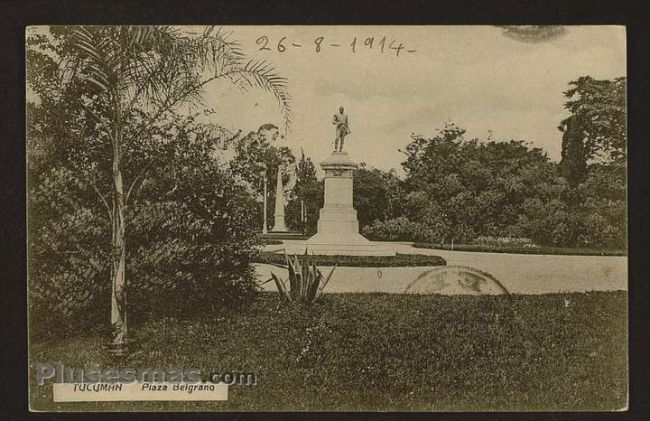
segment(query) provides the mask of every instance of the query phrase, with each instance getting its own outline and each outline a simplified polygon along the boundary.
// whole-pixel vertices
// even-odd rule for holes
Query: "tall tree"
[[[569,229],[567,244],[577,244],[581,242],[585,245],[622,244],[625,220],[620,201],[610,202],[611,206],[594,206],[595,203],[604,203],[597,193],[590,190],[596,186],[609,187],[616,193],[618,184],[625,183],[626,146],[626,79],[622,77],[611,80],[597,80],[587,75],[569,83],[571,87],[564,94],[568,100],[564,107],[572,114],[562,121],[559,128],[563,132],[560,171],[570,187],[565,194],[565,201],[576,221],[570,225],[576,229]],[[612,178],[604,182],[603,174],[609,174]]]
[[[301,149],[301,157],[296,166],[296,182],[291,194],[291,199],[288,204],[287,209],[287,221],[290,228],[294,229],[307,234],[311,234],[316,233],[319,209],[322,207],[323,197],[323,184],[316,178],[316,169],[311,159]]]
[[[230,160],[229,165],[232,172],[248,183],[257,196],[261,200],[264,190],[264,180],[266,176],[267,188],[267,211],[273,208],[276,193],[275,189],[279,166],[287,168],[295,164],[295,158],[289,147],[276,145],[275,142],[279,136],[278,128],[272,124],[267,123],[259,127],[257,131],[252,131],[234,143],[234,157]],[[286,186],[290,179],[289,171],[285,171],[281,174],[283,185]],[[274,219],[273,212],[267,212],[267,226],[271,225]]]
[[[566,143],[567,148],[574,148],[579,138],[584,147],[584,159],[618,163],[624,163],[626,159],[626,78],[622,77],[611,80],[598,80],[588,76],[583,76],[568,84],[572,87],[563,93],[568,100],[564,106],[572,115],[561,123],[560,129],[568,133],[567,127],[571,132],[571,141]]]
[[[399,186],[401,182],[392,170],[388,172],[375,168],[367,168],[363,162],[359,169],[355,171],[354,182],[354,206],[358,213],[358,218],[361,229],[362,228],[371,224],[376,220],[382,221],[388,218],[394,214],[396,210],[399,210],[400,194]]]
[[[472,241],[478,236],[505,236],[508,228],[517,222],[523,205],[528,199],[538,198],[543,201],[556,194],[556,189],[562,180],[557,175],[555,166],[541,149],[531,147],[522,141],[482,141],[464,138],[464,130],[453,125],[448,125],[429,139],[415,134],[405,149],[406,161],[402,164],[406,174],[403,185],[406,194],[403,209],[404,214],[412,221],[417,221],[432,229],[439,241],[452,238],[456,241]]]
[[[581,129],[583,126],[578,116],[573,116],[564,120],[560,129],[563,133],[562,142],[562,148],[560,166],[561,175],[565,178],[571,187],[575,188],[586,179],[587,173],[587,150],[583,133]]]
[[[78,94],[73,97],[109,145],[111,182],[109,193],[97,192],[111,216],[111,323],[113,327],[112,349],[117,353],[123,353],[128,336],[126,306],[126,210],[133,191],[147,176],[147,166],[126,180],[123,171],[125,156],[131,144],[140,142],[147,129],[159,123],[167,113],[185,104],[198,104],[207,84],[218,79],[226,79],[242,88],[257,87],[273,94],[277,99],[285,120],[285,124],[289,124],[289,98],[286,79],[279,75],[268,62],[245,59],[238,44],[219,31],[211,27],[198,34],[167,26],[60,26],[50,28],[55,41],[55,52],[61,59],[61,83],[75,88]],[[82,137],[86,126],[80,129]]]

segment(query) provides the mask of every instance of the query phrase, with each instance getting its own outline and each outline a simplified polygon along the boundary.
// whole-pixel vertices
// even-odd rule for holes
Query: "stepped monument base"
[[[314,236],[299,244],[287,244],[286,251],[291,254],[303,254],[306,247],[309,254],[324,255],[395,256],[395,251],[380,242],[371,242],[360,234],[357,213],[353,206],[353,177],[358,165],[351,160],[346,152],[332,152],[330,157],[320,164],[325,173],[325,181],[324,206],[320,211],[317,232]]]

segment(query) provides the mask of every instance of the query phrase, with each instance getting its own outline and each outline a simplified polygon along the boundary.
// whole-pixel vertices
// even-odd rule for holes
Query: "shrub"
[[[439,241],[439,237],[437,233],[425,225],[417,222],[413,222],[405,217],[399,217],[385,221],[376,221],[371,225],[362,230],[363,235],[372,240],[379,241],[406,241],[429,242],[435,242]]]
[[[28,251],[28,294],[30,310],[30,332],[38,334],[47,333],[59,333],[72,323],[84,330],[108,322],[108,310],[104,313],[97,312],[97,308],[110,308],[109,246],[110,228],[108,221],[98,204],[94,203],[85,186],[72,172],[64,168],[52,168],[42,174],[37,185],[30,185],[28,209],[29,214]]]
[[[211,139],[205,138],[193,140],[170,134],[171,138],[165,146],[172,156],[160,157],[147,175],[145,182],[135,190],[136,197],[127,208],[127,258],[126,266],[128,315],[137,318],[159,313],[240,305],[252,299],[259,288],[251,264],[259,239],[253,228],[255,215],[250,212],[254,199],[230,173],[220,168],[212,156]],[[56,159],[48,169],[31,167],[29,198],[29,286],[30,328],[37,328],[43,333],[61,334],[91,327],[107,328],[109,323],[111,284],[109,260],[110,246],[110,223],[101,201],[81,170],[63,159]],[[104,190],[109,190],[108,185],[99,185]]]
[[[503,237],[483,236],[479,236],[471,242],[471,244],[478,245],[503,246],[526,247],[537,247],[530,238],[516,237]]]
[[[171,201],[160,203],[150,203],[140,209],[139,214],[133,219],[129,241],[130,246],[127,266],[130,270],[128,287],[130,308],[137,314],[180,312],[198,308],[213,309],[245,303],[257,289],[253,269],[250,263],[255,252],[255,235],[236,225],[223,228],[231,233],[219,233],[213,221],[201,217],[192,212],[187,204]],[[237,206],[224,205],[235,214],[245,215],[237,211]]]
[[[453,251],[463,251],[493,253],[536,254],[547,255],[575,255],[598,256],[627,256],[627,251],[623,249],[596,248],[592,247],[586,248],[567,247],[545,246],[498,246],[467,244],[457,244],[453,246]],[[447,250],[452,250],[452,246],[448,244],[415,243],[412,247],[421,248]]]
[[[613,244],[617,245],[620,247],[625,247],[625,241],[619,240],[621,230],[616,227],[599,213],[595,212],[587,213],[582,223],[583,227],[582,232],[579,236],[578,240],[581,245],[591,247],[601,247]]]
[[[170,164],[177,167],[175,172],[168,171],[161,173],[156,181],[142,188],[143,197],[131,218],[131,225],[128,233],[130,278],[129,302],[137,303],[138,312],[168,312],[172,310],[183,311],[196,308],[209,309],[242,304],[252,297],[257,288],[251,261],[255,253],[259,239],[255,231],[254,215],[248,211],[254,205],[253,198],[234,178],[231,173],[218,168],[217,163],[204,155],[199,146],[178,145],[183,157]]]

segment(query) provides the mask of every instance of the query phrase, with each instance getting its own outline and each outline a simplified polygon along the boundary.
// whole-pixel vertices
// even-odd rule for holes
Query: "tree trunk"
[[[113,332],[112,348],[115,353],[123,353],[127,338],[126,284],[125,263],[126,252],[125,243],[125,215],[124,190],[121,166],[122,130],[118,121],[113,142],[113,161],[112,165],[113,185],[113,204],[112,237],[111,272],[112,279],[111,302],[111,321]],[[118,105],[118,116],[121,111]]]

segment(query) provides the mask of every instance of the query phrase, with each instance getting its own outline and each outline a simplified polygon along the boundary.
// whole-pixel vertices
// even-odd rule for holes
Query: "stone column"
[[[273,232],[285,232],[287,231],[285,223],[285,203],[283,191],[282,178],[282,169],[283,167],[279,164],[277,174],[276,193],[275,200],[274,225]]]

